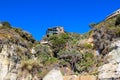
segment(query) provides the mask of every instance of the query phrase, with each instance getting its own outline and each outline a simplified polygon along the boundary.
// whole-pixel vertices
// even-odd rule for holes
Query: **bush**
[[[52,45],[51,46],[53,50],[55,58],[56,56],[57,58],[57,54],[58,52],[66,47],[66,43],[67,43],[69,39],[69,35],[65,33],[58,35],[54,35],[50,36],[48,40],[50,41]]]
[[[44,66],[48,66],[55,63],[58,63],[58,59],[53,57],[49,57],[44,63]]]
[[[9,22],[2,22],[2,25],[5,27],[11,28],[11,26]]]
[[[97,24],[93,22],[94,23],[90,23],[89,26],[90,28],[94,28]]]
[[[21,61],[21,68],[26,70],[30,71],[34,68],[37,67],[35,68],[42,67],[42,64],[39,63],[41,62],[36,60],[30,59],[26,60]]]
[[[76,64],[77,68],[80,72],[86,71],[87,73],[89,70],[89,68],[93,66],[95,62],[94,59],[94,55],[91,53],[84,53],[82,56],[82,58],[79,63]]]
[[[62,61],[60,63],[63,67],[64,65],[68,66],[68,64],[69,64],[72,70],[75,71],[76,71],[76,65],[75,64],[79,62],[82,56],[80,52],[76,50],[68,50],[64,51],[61,51],[58,53],[60,61]]]
[[[92,45],[87,43],[85,43],[84,46],[84,48],[91,49],[92,47]]]
[[[48,60],[50,56],[51,58],[53,55],[53,54],[49,46],[45,45],[37,44],[34,48],[36,52],[35,56],[39,59],[42,61],[40,62],[44,62]]]

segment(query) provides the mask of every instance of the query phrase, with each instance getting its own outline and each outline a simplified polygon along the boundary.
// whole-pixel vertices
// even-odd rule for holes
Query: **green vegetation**
[[[65,48],[66,47],[66,43],[67,43],[69,39],[69,35],[65,33],[63,33],[59,35],[53,35],[48,38],[48,39],[51,43],[51,48],[53,49],[54,55],[55,56],[57,56],[57,54],[60,50]]]
[[[21,61],[21,67],[24,71],[24,69],[30,71],[34,68],[38,68],[42,67],[42,64],[39,63],[41,62],[36,60],[30,59],[25,60]]]
[[[92,45],[87,43],[85,43],[84,46],[84,48],[88,49],[86,48],[91,49],[92,49]]]
[[[85,55],[84,53],[80,62],[80,67],[81,65],[80,70],[82,71],[86,70],[84,71],[89,71],[89,68],[93,66],[91,65],[94,65],[95,61],[94,63],[94,55],[91,53],[85,53]]]
[[[89,26],[91,29],[95,27],[97,24],[93,22],[89,24]]]
[[[23,29],[18,28],[14,28],[14,31],[18,33],[22,38],[32,43],[36,42],[35,41],[33,37],[32,37],[30,33],[27,32],[22,30]]]
[[[58,63],[59,61],[57,58],[53,57],[49,57],[43,64],[45,65],[43,66],[48,66],[52,64]]]
[[[43,40],[48,41],[48,44],[43,44],[37,41],[35,41],[33,37],[27,32],[19,28],[7,28],[7,29],[2,27],[1,31],[5,31],[2,33],[0,33],[0,37],[2,36],[3,38],[3,35],[5,39],[9,39],[8,43],[9,45],[11,41],[13,45],[14,44],[17,44],[15,51],[18,59],[20,59],[21,67],[22,70],[26,70],[32,74],[33,75],[37,75],[38,77],[42,77],[50,70],[57,65],[57,67],[62,67],[60,68],[66,67],[70,68],[72,71],[79,74],[79,73],[90,72],[95,72],[94,74],[98,74],[94,71],[97,69],[95,68],[100,66],[100,63],[97,63],[97,61],[102,62],[93,55],[93,48],[91,44],[87,43],[87,40],[92,33],[93,35],[93,31],[91,30],[90,32],[80,35],[82,34],[74,33],[64,33],[52,35],[51,34],[48,38],[46,35],[43,39]],[[10,27],[10,24],[6,22],[5,21],[4,26]],[[91,26],[99,26],[95,24],[93,25],[93,24]],[[119,32],[116,32],[116,34],[119,34]],[[94,68],[96,69],[93,69]]]
[[[1,22],[1,24],[2,24],[4,28],[12,28],[9,22]]]

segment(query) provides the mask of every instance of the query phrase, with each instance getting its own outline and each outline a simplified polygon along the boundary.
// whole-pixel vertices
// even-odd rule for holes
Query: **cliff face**
[[[74,33],[64,33],[49,35],[49,37],[45,36],[42,41],[46,42],[45,43],[41,43],[37,41],[27,32],[17,28],[12,28],[9,23],[4,22],[3,26],[1,23],[0,28],[0,80],[39,80],[43,79],[48,80],[51,76],[54,77],[54,73],[56,76],[57,74],[53,71],[52,75],[48,73],[51,69],[57,68],[59,69],[60,75],[61,79],[63,79],[62,76],[67,76],[71,77],[76,74],[81,76],[87,74],[88,76],[90,75],[88,74],[97,76],[100,80],[109,79],[117,79],[119,80],[120,70],[120,41],[120,17],[116,15],[116,17],[111,18],[97,24],[91,31],[87,33],[82,35]],[[49,75],[44,78],[43,78],[47,73]]]
[[[119,80],[120,78],[120,26],[119,21],[120,23],[119,17],[120,19],[119,15],[116,15],[116,17],[111,17],[113,18],[108,19],[105,21],[103,21],[99,23],[92,29],[92,33],[91,35],[93,39],[94,49],[98,51],[101,56],[102,54],[103,62],[103,63],[100,67],[99,65],[98,72],[99,72],[98,77],[101,80]],[[117,25],[115,24],[118,23]]]
[[[17,50],[19,47],[22,51],[24,56],[27,51],[27,49],[20,45],[13,44],[9,43],[10,44],[3,44],[1,45],[2,49],[1,47],[0,58],[0,70],[1,68],[0,73],[0,80],[8,80],[6,79],[14,80],[18,80],[16,79],[21,80],[18,78],[22,78],[18,75],[22,72],[21,67],[21,58],[22,57],[18,56],[18,52]],[[26,76],[25,76],[26,78],[28,77]]]
[[[49,45],[43,45],[38,42],[27,32],[17,28],[13,28],[9,25],[1,25],[0,28],[0,80],[41,80],[46,73],[54,67],[58,65],[57,60],[56,58],[53,58],[53,53]],[[4,23],[7,24],[9,23]]]
[[[110,44],[112,45],[110,46],[112,49],[105,57],[106,59],[104,60],[106,60],[104,65],[100,66],[98,70],[99,72],[99,76],[98,74],[99,79],[103,80],[106,79],[110,79],[119,80],[120,78],[120,40],[118,40],[116,41]]]
[[[35,40],[27,33],[23,31],[22,31],[19,29],[10,28],[6,26],[1,26],[0,29],[0,80],[28,80],[32,78],[32,75],[28,72],[30,71],[24,71],[26,70],[22,69],[23,65],[22,65],[23,63],[22,62],[26,60],[24,59],[31,58],[32,60],[31,54],[32,56],[32,52],[30,51],[32,47],[31,47]],[[29,39],[29,40],[27,39],[28,37]],[[20,33],[21,31],[21,35]],[[23,36],[24,35],[26,36]]]

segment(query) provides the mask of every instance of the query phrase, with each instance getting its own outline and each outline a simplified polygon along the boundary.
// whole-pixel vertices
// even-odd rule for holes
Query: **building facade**
[[[64,28],[62,27],[55,27],[51,28],[48,28],[48,31],[47,29],[46,34],[47,36],[57,34],[64,33]]]

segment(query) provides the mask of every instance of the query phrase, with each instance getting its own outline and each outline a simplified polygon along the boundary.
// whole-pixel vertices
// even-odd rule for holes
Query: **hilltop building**
[[[119,14],[120,14],[120,9],[117,10],[108,16],[107,17],[105,20],[107,20],[116,16]]]
[[[47,29],[46,34],[47,36],[57,34],[64,33],[64,28],[59,26],[58,27],[48,28],[48,31]]]
[[[56,26],[58,27],[48,28],[46,32],[46,36],[49,37],[49,35],[60,34],[60,33],[64,33],[64,28],[60,26]],[[45,40],[41,40],[40,43],[43,44],[49,44],[50,45],[49,41]]]

